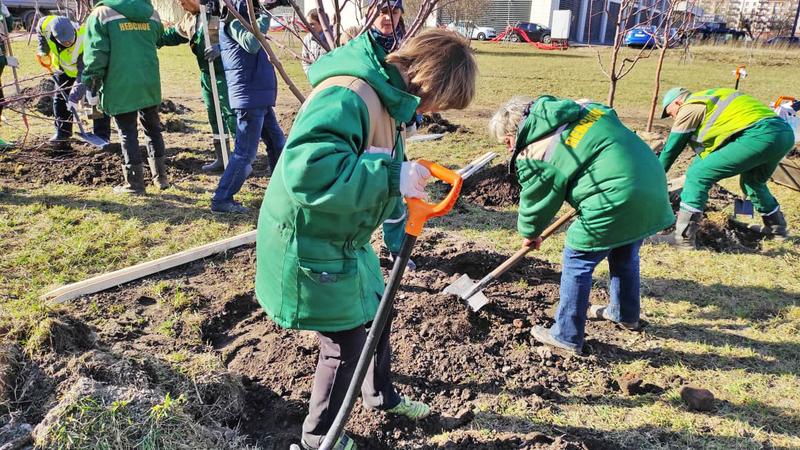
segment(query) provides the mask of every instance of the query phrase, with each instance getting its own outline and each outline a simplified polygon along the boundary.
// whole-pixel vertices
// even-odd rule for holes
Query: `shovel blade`
[[[470,307],[473,311],[478,311],[484,306],[489,303],[489,299],[480,291],[476,292],[468,298],[464,296],[475,286],[475,282],[470,279],[468,275],[464,274],[460,278],[450,285],[445,288],[444,292],[454,295],[467,300]]]
[[[91,145],[102,148],[109,144],[109,142],[102,138],[92,133],[78,133],[78,136],[84,141]]]

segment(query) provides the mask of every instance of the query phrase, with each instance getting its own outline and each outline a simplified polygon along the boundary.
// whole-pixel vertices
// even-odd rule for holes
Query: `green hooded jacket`
[[[256,290],[257,299],[269,316],[281,327],[327,331],[351,330],[373,320],[384,286],[379,261],[370,244],[370,237],[401,201],[399,182],[404,149],[402,139],[397,138],[393,154],[367,151],[370,122],[367,106],[359,95],[346,87],[330,86],[318,92],[301,107],[266,192],[258,219]],[[371,86],[392,118],[400,123],[412,119],[419,102],[418,98],[405,92],[405,84],[396,68],[385,63],[385,51],[366,33],[320,58],[307,73],[312,87],[331,77],[344,75],[359,78]]]
[[[613,109],[596,103],[579,104],[571,100],[542,95],[531,105],[529,114],[518,132],[516,146],[520,151],[516,159],[516,173],[522,189],[519,209],[518,230],[525,237],[537,237],[553,218],[565,200],[579,212],[577,218],[568,230],[566,245],[578,251],[602,251],[635,242],[670,226],[675,221],[668,199],[668,190],[663,168],[649,147],[621,123]]]
[[[160,104],[161,98],[159,63],[156,50],[156,43],[164,31],[158,14],[148,0],[103,0],[98,2],[87,20],[87,34],[84,53],[85,68],[81,77],[91,91],[100,93],[100,109],[111,116],[134,111]]]

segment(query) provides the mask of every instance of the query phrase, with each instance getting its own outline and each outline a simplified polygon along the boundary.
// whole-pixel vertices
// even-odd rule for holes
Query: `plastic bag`
[[[795,138],[795,143],[800,143],[800,116],[798,116],[798,112],[793,108],[791,103],[784,103],[775,108],[776,114],[787,122],[793,130]]]

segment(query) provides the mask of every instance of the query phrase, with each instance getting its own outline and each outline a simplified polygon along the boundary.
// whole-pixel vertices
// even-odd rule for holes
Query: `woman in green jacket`
[[[385,286],[379,261],[370,244],[370,236],[386,220],[403,197],[423,197],[428,171],[416,162],[404,162],[403,126],[417,113],[467,107],[475,94],[476,61],[467,41],[452,32],[437,29],[424,31],[389,56],[367,32],[318,59],[307,74],[314,89],[299,111],[263,201],[258,222],[256,296],[270,318],[282,327],[316,331],[321,347],[310,400],[309,411],[303,425],[302,446],[308,449],[318,448],[341,405]],[[389,328],[387,324],[362,388],[363,405],[418,420],[430,414],[428,405],[399,396],[391,382]],[[344,434],[336,449],[352,449],[356,445]]]
[[[533,336],[537,341],[578,354],[582,352],[593,269],[604,259],[608,259],[611,277],[609,286],[611,302],[608,306],[593,306],[588,315],[593,318],[610,320],[630,329],[639,328],[639,249],[643,239],[670,225],[674,220],[668,199],[666,179],[658,160],[647,145],[620,122],[614,110],[602,104],[561,99],[546,95],[535,99],[516,97],[503,106],[490,121],[490,132],[513,152],[511,166],[521,187],[518,223],[518,230],[524,238],[524,245],[540,245],[539,235],[566,201],[577,211],[577,218],[568,231],[564,250],[559,305],[553,328],[533,327]]]

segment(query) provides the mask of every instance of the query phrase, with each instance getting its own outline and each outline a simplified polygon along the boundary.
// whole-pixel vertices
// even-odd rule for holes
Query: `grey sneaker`
[[[539,342],[552,347],[563,350],[570,354],[578,356],[582,355],[582,349],[567,345],[558,341],[550,335],[550,330],[539,325],[535,325],[531,330],[531,334],[534,339]]]
[[[212,213],[219,214],[246,214],[250,210],[239,203],[235,201],[230,202],[222,203],[217,204],[212,202],[211,207]]]
[[[641,325],[639,321],[631,322],[618,322],[605,315],[607,306],[605,305],[590,305],[589,311],[587,315],[589,319],[605,320],[613,322],[618,324],[627,329],[631,331],[637,331],[641,330]]]

